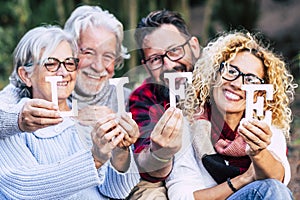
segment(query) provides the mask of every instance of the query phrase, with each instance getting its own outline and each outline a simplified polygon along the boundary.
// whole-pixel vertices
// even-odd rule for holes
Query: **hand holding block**
[[[175,82],[176,78],[187,78],[187,82],[191,84],[192,82],[192,72],[175,72],[173,73],[166,73],[164,74],[164,78],[167,78],[169,81],[169,87],[170,105],[172,107],[176,107],[176,95],[177,95],[181,98],[179,99],[184,99],[185,97],[185,89],[183,84],[180,85],[178,89],[176,89],[176,87]]]
[[[264,99],[262,96],[258,96],[257,99],[256,103],[254,103],[254,92],[257,91],[262,90],[266,91],[266,99],[268,100],[272,100],[273,98],[273,91],[274,89],[272,84],[255,84],[251,85],[242,85],[242,87],[241,88],[246,91],[246,103],[245,118],[248,119],[252,119],[253,117],[253,110],[256,110],[257,115],[260,116],[264,116],[263,110],[264,106]],[[269,126],[271,125],[272,117],[272,112],[270,111],[265,111],[265,117],[263,121],[265,121]]]

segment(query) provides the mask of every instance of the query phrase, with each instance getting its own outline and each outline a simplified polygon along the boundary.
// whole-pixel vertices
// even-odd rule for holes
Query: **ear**
[[[198,40],[197,37],[193,36],[190,41],[190,45],[193,53],[196,58],[198,59],[200,56],[200,45]]]
[[[32,86],[31,79],[30,80],[29,75],[24,68],[24,66],[20,66],[18,69],[18,74],[21,80],[25,83],[27,87],[31,87]]]

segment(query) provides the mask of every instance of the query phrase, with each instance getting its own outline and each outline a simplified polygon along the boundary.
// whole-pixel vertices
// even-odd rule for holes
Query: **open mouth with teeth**
[[[233,101],[237,101],[242,99],[242,97],[228,90],[225,90],[224,93],[226,98]]]
[[[99,80],[106,77],[108,75],[106,74],[92,74],[84,72],[85,75],[90,78]]]
[[[67,86],[69,82],[70,81],[63,81],[61,82],[57,82],[57,86],[63,87],[61,86]]]

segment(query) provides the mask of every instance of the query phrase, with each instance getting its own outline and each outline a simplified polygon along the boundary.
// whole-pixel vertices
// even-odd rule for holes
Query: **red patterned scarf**
[[[212,126],[211,130],[211,134],[212,142],[214,146],[216,151],[221,155],[223,155],[224,159],[229,162],[229,165],[239,167],[241,173],[245,172],[249,167],[251,163],[250,158],[246,155],[245,150],[246,144],[242,138],[237,131],[237,126],[235,130],[232,130],[224,120],[221,114],[216,110],[218,109],[213,109],[213,113],[210,105],[208,105],[205,110],[207,119],[211,122]]]

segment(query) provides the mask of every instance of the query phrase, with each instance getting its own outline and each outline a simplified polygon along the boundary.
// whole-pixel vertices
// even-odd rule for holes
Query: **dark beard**
[[[179,71],[183,72],[187,72],[187,67],[185,65],[182,65],[174,67],[172,70],[167,70],[163,71],[160,75],[160,79],[162,83],[163,82],[165,84],[164,74],[166,73],[181,72]]]
[[[164,82],[162,83],[157,85],[157,89],[159,94],[160,94],[162,99],[168,99],[169,101],[169,88]]]

